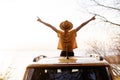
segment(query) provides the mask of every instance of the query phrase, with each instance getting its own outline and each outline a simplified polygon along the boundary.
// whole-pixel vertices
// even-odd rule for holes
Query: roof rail
[[[48,57],[44,55],[40,55],[36,57],[33,59],[33,62],[37,62],[41,59]]]

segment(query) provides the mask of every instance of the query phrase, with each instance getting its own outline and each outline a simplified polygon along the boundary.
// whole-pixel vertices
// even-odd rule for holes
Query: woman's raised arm
[[[78,31],[84,26],[88,23],[93,20],[95,20],[95,16],[92,17],[92,18],[83,23],[75,29],[77,30],[75,31]]]
[[[55,27],[50,24],[43,21],[38,17],[36,18],[38,18],[37,21],[40,22],[49,27],[56,32],[58,31]]]

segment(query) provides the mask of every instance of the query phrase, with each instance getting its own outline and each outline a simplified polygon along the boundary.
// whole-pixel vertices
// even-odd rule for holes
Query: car
[[[40,56],[35,58],[34,58],[33,62],[26,67],[26,69],[23,80],[115,80],[112,70],[112,68],[109,63],[105,60],[97,57],[96,59],[96,57],[88,56],[76,56],[67,58],[65,57],[52,57]]]

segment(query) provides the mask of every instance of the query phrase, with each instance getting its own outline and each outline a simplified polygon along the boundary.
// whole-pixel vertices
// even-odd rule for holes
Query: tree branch
[[[107,8],[115,10],[120,11],[120,9],[118,8],[113,7],[104,5],[99,3],[95,0],[93,0],[97,5]]]
[[[90,12],[88,13],[101,17],[104,22],[107,22],[114,25],[120,26],[120,24],[112,22],[113,21],[110,21],[103,16],[102,16],[98,14],[87,11]]]

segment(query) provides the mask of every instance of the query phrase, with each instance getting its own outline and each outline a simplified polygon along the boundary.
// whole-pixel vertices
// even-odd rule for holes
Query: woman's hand
[[[42,22],[42,21],[38,16],[37,19],[38,17],[37,21]]]
[[[94,15],[91,19],[91,20],[95,20],[96,19]]]

